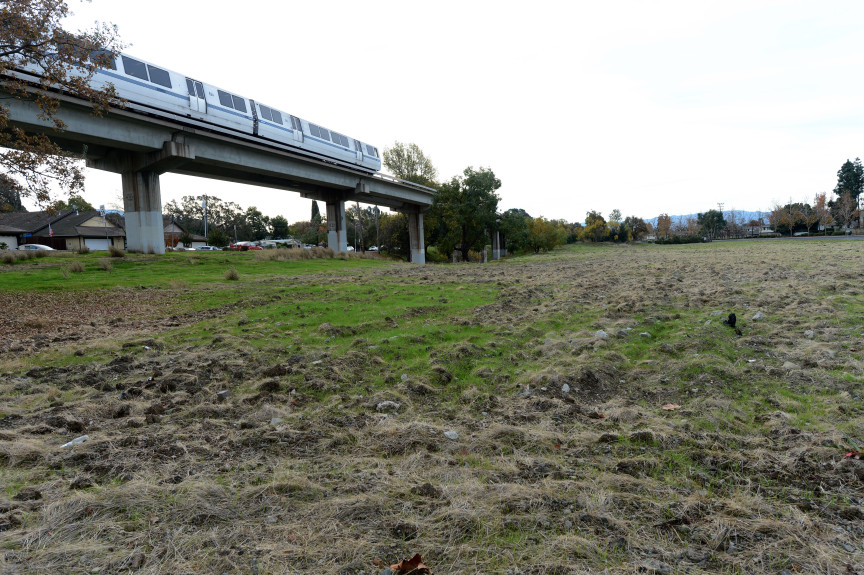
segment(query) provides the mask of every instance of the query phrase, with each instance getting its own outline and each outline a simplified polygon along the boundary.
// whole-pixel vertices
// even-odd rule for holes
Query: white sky
[[[864,122],[862,58],[864,54],[864,3],[856,0],[809,1],[731,0],[506,1],[275,1],[199,3],[180,0],[149,0],[145,3],[98,0],[82,4],[69,0],[76,15],[69,27],[89,26],[95,20],[116,24],[130,54],[241,94],[383,148],[397,141],[419,144],[446,180],[470,166],[491,168],[502,181],[500,209],[523,208],[531,215],[582,222],[588,209],[651,218],[661,213],[682,214],[713,209],[770,210],[773,202],[811,201],[814,193],[833,190],[841,163],[863,154],[861,132]],[[294,221],[309,218],[310,203],[295,193],[167,174],[162,176],[162,201],[206,193]],[[87,200],[95,204],[121,204],[120,175],[88,170]]]

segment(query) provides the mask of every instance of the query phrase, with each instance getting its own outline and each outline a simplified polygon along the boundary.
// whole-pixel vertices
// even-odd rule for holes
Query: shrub
[[[6,264],[10,264],[8,265],[14,264],[17,260],[14,253],[8,252],[3,254],[2,259],[3,263]]]
[[[77,251],[78,254],[86,254],[90,253],[91,250],[90,250],[89,246],[85,245],[82,245]]]
[[[108,259],[100,259],[99,262],[99,268],[104,271],[111,271],[113,270],[113,266],[110,260]]]
[[[5,250],[9,248],[8,244],[4,242],[0,242],[0,250]]]
[[[239,274],[235,268],[230,268],[230,269],[226,271],[224,276],[225,280],[230,281],[235,281],[239,280]]]
[[[40,258],[48,257],[50,253],[46,250],[34,250],[36,251],[31,251],[27,253],[33,254],[33,257]]]
[[[659,239],[654,243],[661,244],[678,244],[701,243],[705,241],[703,237],[694,235],[674,235],[663,239]]]
[[[79,261],[75,261],[70,264],[68,269],[72,273],[81,273],[85,271],[85,265]]]
[[[116,246],[112,244],[112,245],[109,246],[109,251],[110,257],[125,257],[125,253],[123,249]]]

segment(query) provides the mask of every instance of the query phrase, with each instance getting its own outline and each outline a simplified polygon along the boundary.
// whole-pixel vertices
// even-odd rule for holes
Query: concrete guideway
[[[162,225],[162,206],[159,174],[169,172],[298,192],[304,197],[326,203],[328,227],[328,245],[337,251],[347,251],[345,201],[378,204],[408,215],[412,262],[424,265],[423,213],[431,204],[434,190],[387,176],[368,173],[313,156],[281,144],[220,128],[190,119],[159,112],[159,117],[146,115],[144,109],[112,109],[102,117],[93,116],[89,103],[63,95],[56,95],[62,102],[57,115],[67,126],[63,132],[55,132],[48,123],[38,118],[38,108],[33,102],[10,97],[4,101],[10,111],[11,123],[29,133],[46,133],[66,151],[84,155],[88,167],[114,172],[121,175],[127,231],[127,245],[130,250],[146,253],[165,253]]]

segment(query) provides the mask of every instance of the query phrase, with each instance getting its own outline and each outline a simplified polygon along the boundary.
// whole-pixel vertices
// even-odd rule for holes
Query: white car
[[[199,251],[221,251],[221,248],[220,248],[213,246],[199,246],[195,248],[195,249]]]
[[[18,247],[18,250],[29,251],[44,250],[55,251],[54,248],[45,245],[39,244],[23,244]]]

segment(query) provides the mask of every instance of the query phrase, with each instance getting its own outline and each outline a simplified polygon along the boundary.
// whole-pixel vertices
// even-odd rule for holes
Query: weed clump
[[[85,271],[85,265],[79,261],[75,261],[70,264],[68,269],[72,273],[81,273]]]
[[[9,252],[3,254],[2,259],[3,263],[6,264],[10,265],[14,264],[17,260],[17,259],[13,253]]]
[[[108,259],[100,259],[98,264],[100,269],[101,270],[105,271],[109,271],[109,272],[113,270],[113,266],[110,260]]]
[[[89,246],[86,245],[82,245],[77,251],[78,254],[86,254],[90,253],[91,250],[90,250]]]
[[[235,268],[230,268],[230,269],[226,271],[224,276],[225,280],[230,281],[235,281],[239,280],[239,274]]]
[[[118,247],[114,245],[110,245],[108,250],[110,257],[120,258],[125,257],[125,253],[123,249]]]

